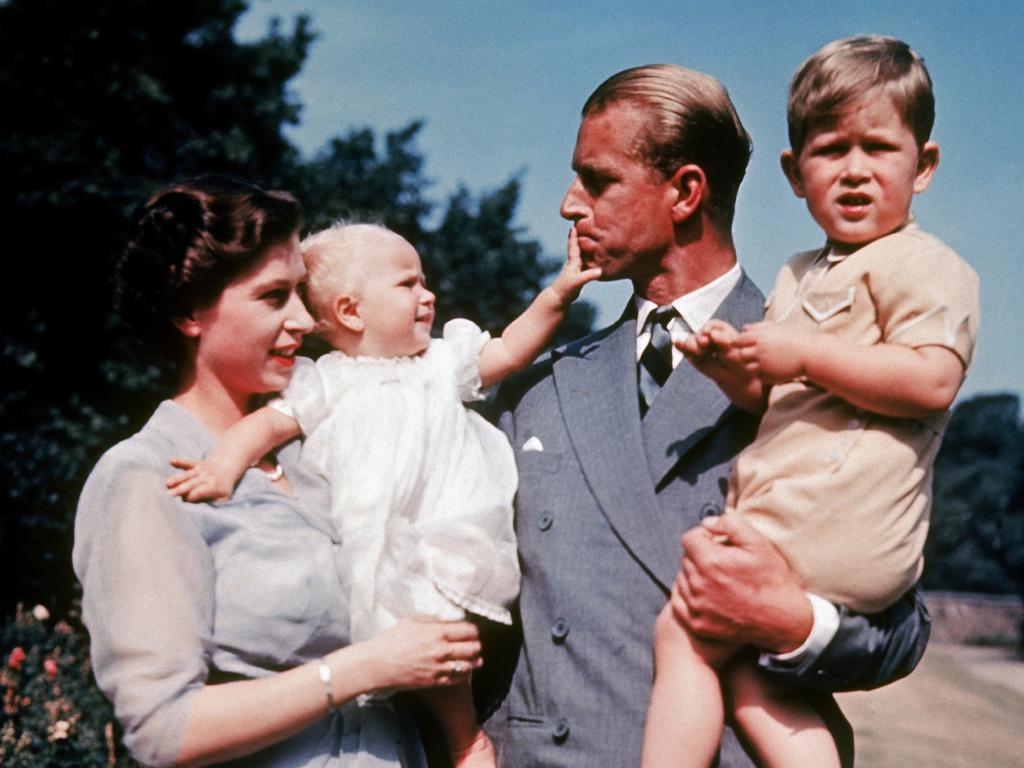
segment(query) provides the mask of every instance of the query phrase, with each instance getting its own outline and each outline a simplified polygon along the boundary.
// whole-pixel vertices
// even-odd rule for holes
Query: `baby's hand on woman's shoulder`
[[[166,482],[167,487],[173,496],[183,497],[186,501],[194,502],[229,499],[239,478],[232,477],[230,472],[210,461],[197,461],[186,459],[175,458],[170,461],[171,465],[183,471],[171,476]]]
[[[564,305],[568,305],[577,298],[583,286],[587,283],[597,279],[601,276],[602,272],[600,268],[596,267],[584,269],[580,250],[578,246],[576,228],[572,227],[569,232],[567,247],[567,257],[561,271],[550,286]]]

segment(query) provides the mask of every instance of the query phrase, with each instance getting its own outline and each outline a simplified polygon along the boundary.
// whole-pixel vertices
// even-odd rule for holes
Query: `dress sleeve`
[[[309,358],[297,357],[294,371],[287,387],[280,398],[273,399],[268,405],[272,408],[296,421],[304,435],[310,435],[328,414],[327,392],[325,380],[321,366]]]
[[[489,333],[480,329],[475,323],[466,319],[455,319],[447,322],[443,327],[442,337],[449,347],[453,355],[455,363],[455,384],[461,400],[465,402],[482,400],[484,396],[481,392],[481,383],[479,367],[479,356],[482,348],[491,338]]]
[[[168,495],[159,472],[150,465],[104,460],[95,470],[83,492],[76,521],[75,567],[83,587],[83,617],[90,633],[93,662],[97,683],[114,705],[116,715],[124,729],[124,742],[135,758],[147,765],[172,765],[178,752],[196,692],[205,684],[212,651],[213,594],[214,582],[210,553],[203,538],[176,501]]]
[[[934,345],[946,347],[958,355],[966,368],[971,362],[979,325],[979,282],[976,273],[950,249],[926,233],[911,233],[900,239],[896,249],[886,254],[871,286],[884,341],[914,347]]]

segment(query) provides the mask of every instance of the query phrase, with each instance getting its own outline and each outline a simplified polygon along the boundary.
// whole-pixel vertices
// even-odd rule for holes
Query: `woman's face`
[[[313,321],[299,297],[298,288],[306,274],[296,234],[288,240],[270,247],[244,272],[229,283],[215,303],[194,313],[181,327],[184,333],[197,339],[195,366],[197,383],[218,386],[238,403],[245,404],[252,395],[283,390],[290,378],[295,354],[304,335],[312,330]]]

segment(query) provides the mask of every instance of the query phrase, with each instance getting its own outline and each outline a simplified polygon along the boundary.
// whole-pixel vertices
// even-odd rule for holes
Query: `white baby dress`
[[[518,593],[520,576],[512,519],[512,503],[518,479],[512,449],[503,434],[462,403],[481,398],[478,353],[489,336],[468,320],[452,320],[421,356],[394,358],[351,357],[331,351],[317,360],[298,359],[290,385],[271,406],[296,420],[305,436],[303,456],[331,485],[331,515],[342,546],[339,575],[349,600],[352,641],[363,640],[394,624],[399,619],[419,612],[456,620],[468,611],[505,624],[511,621],[508,608]]]

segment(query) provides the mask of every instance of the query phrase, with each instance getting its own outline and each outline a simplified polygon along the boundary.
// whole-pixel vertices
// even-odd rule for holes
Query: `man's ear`
[[[799,168],[797,158],[791,149],[786,149],[781,153],[780,162],[782,170],[790,184],[795,195],[800,198],[805,198],[806,194]]]
[[[913,193],[918,194],[925,191],[929,185],[939,162],[940,154],[939,146],[934,142],[930,141],[925,144],[921,150],[913,186]]]
[[[189,338],[198,338],[201,334],[202,329],[200,324],[194,316],[191,314],[187,316],[173,318],[172,322],[185,337]]]
[[[673,222],[678,225],[693,216],[700,208],[702,201],[706,200],[709,192],[706,176],[701,168],[694,164],[686,164],[677,169],[671,180],[674,196],[671,212]]]
[[[333,309],[336,322],[342,327],[354,333],[360,333],[364,330],[365,322],[361,315],[359,302],[357,298],[347,294],[341,294],[334,300]]]

